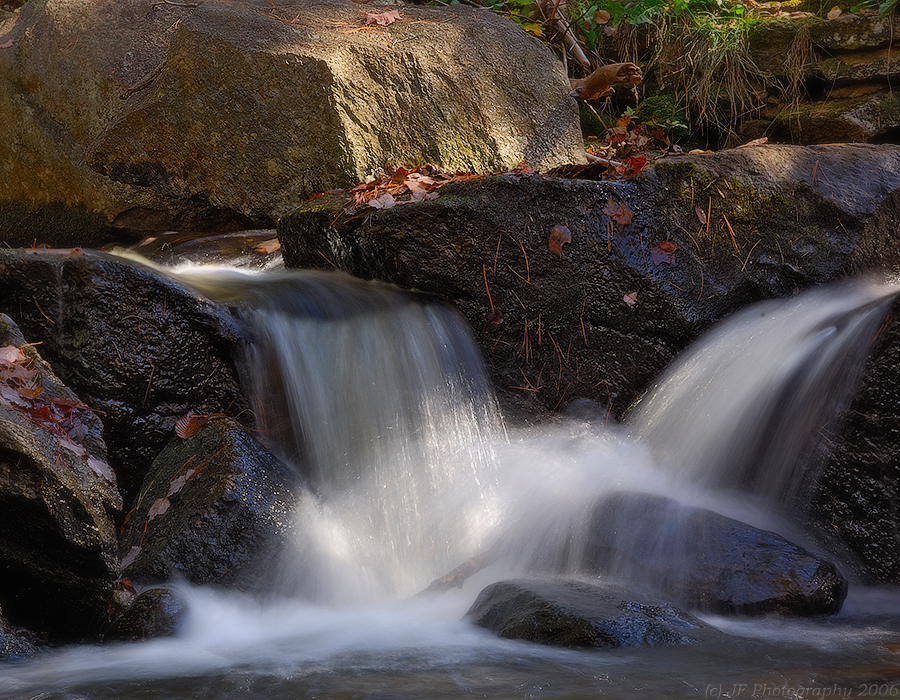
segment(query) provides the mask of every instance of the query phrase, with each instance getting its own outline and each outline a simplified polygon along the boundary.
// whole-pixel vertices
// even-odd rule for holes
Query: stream
[[[302,472],[307,486],[298,496],[298,542],[271,573],[278,592],[255,596],[175,583],[188,606],[186,623],[175,637],[135,643],[62,648],[0,669],[0,699],[65,700],[380,698],[721,698],[900,697],[900,589],[867,587],[853,581],[841,613],[825,618],[699,616],[729,636],[721,645],[584,651],[500,639],[463,619],[481,589],[494,581],[543,571],[583,579],[575,564],[579,529],[596,500],[615,490],[637,490],[664,495],[775,531],[816,552],[789,512],[817,467],[812,428],[837,420],[860,376],[868,343],[897,290],[865,282],[833,286],[743,310],[685,352],[621,425],[614,428],[576,415],[528,430],[505,426],[467,327],[454,311],[393,288],[355,281],[341,274],[283,270],[277,254],[211,253],[209,244],[155,241],[137,249],[176,278],[214,300],[234,305],[257,339],[244,367],[244,381],[259,421],[280,458]],[[463,587],[428,597],[415,595],[464,560],[485,551],[497,552],[494,562],[466,579]]]

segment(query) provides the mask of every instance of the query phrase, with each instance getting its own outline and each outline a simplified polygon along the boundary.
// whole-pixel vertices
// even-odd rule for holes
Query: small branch
[[[594,163],[600,164],[605,166],[618,167],[622,166],[624,164],[621,162],[602,158],[588,152],[586,152],[585,155],[589,162]]]

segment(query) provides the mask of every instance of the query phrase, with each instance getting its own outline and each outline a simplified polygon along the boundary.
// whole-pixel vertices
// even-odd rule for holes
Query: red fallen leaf
[[[607,206],[602,210],[611,220],[624,226],[629,225],[632,221],[634,212],[627,204],[615,202],[610,196]]]
[[[397,10],[391,10],[379,13],[374,13],[362,12],[366,20],[364,25],[377,24],[375,25],[385,26],[389,25],[396,21],[400,20],[401,16]]]
[[[624,163],[624,172],[623,174],[626,178],[635,176],[643,170],[647,163],[647,157],[643,155],[638,155],[625,159]]]
[[[162,497],[164,498],[157,499],[150,507],[147,514],[147,522],[150,522],[158,516],[164,514],[169,508],[171,504],[167,497]]]
[[[571,233],[567,227],[563,225],[555,225],[551,231],[548,244],[550,252],[557,256],[561,256],[562,252],[562,246],[571,242],[572,238]]]
[[[651,261],[655,264],[665,263],[670,264],[675,264],[675,253],[678,249],[678,246],[669,241],[661,241],[659,245],[651,249]]]
[[[140,553],[142,548],[139,546],[132,546],[127,554],[123,558],[121,562],[121,568],[123,569],[127,568],[130,564],[134,562]]]

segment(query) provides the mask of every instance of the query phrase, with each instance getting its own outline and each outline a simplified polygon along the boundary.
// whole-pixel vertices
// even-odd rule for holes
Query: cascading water
[[[658,463],[683,482],[721,489],[736,489],[756,495],[768,505],[788,505],[798,497],[803,485],[816,476],[816,455],[822,455],[822,442],[837,432],[841,415],[859,381],[870,343],[899,289],[864,281],[853,281],[813,290],[794,299],[763,302],[741,311],[700,340],[671,367],[654,389],[641,401],[628,419],[634,439],[650,446]]]
[[[584,523],[600,496],[618,489],[652,491],[722,510],[722,498],[706,498],[707,488],[749,484],[761,495],[794,490],[793,466],[812,450],[805,436],[833,412],[835,399],[817,390],[853,380],[891,290],[869,286],[842,288],[748,310],[692,351],[630,418],[631,437],[582,421],[507,435],[467,331],[453,312],[393,289],[319,273],[246,274],[230,270],[179,270],[180,278],[210,297],[238,305],[256,340],[248,362],[247,380],[261,426],[282,458],[297,467],[307,485],[296,509],[300,534],[295,555],[283,561],[284,596],[267,601],[184,587],[191,614],[178,637],[131,645],[66,650],[20,666],[0,668],[0,698],[20,698],[147,698],[456,697],[468,693],[490,697],[720,697],[728,684],[767,682],[769,687],[840,686],[861,694],[847,679],[821,671],[881,659],[878,643],[897,634],[885,622],[886,613],[900,614],[897,597],[879,598],[877,623],[853,592],[842,616],[828,621],[712,621],[734,636],[719,646],[632,654],[583,652],[498,640],[461,620],[483,585],[525,571],[577,572]],[[465,559],[489,551],[493,564],[468,578],[463,588],[432,597],[409,597]]]

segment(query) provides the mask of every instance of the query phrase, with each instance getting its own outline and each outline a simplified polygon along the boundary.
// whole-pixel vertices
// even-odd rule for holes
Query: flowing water
[[[587,652],[502,640],[465,622],[464,614],[484,585],[526,571],[562,570],[576,576],[578,533],[594,503],[611,490],[633,489],[661,493],[802,538],[778,513],[786,498],[799,498],[805,478],[796,465],[815,467],[817,429],[833,418],[858,378],[867,345],[894,291],[862,282],[747,309],[691,350],[640,404],[622,430],[573,419],[534,431],[506,431],[467,329],[452,310],[385,286],[360,283],[335,273],[284,272],[273,257],[241,256],[243,268],[206,266],[169,251],[170,272],[211,298],[238,305],[256,340],[247,361],[246,382],[261,426],[279,455],[301,473],[307,486],[298,497],[299,541],[273,574],[282,593],[263,598],[181,586],[190,612],[177,637],[140,643],[63,649],[29,662],[0,667],[0,699],[307,698],[883,697],[900,697],[900,595],[853,584],[841,614],[829,619],[703,619],[731,635],[728,642],[715,646]],[[491,551],[494,561],[453,590],[434,596],[414,595],[465,559]]]

